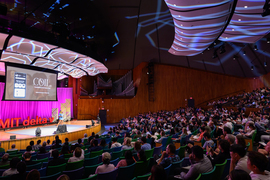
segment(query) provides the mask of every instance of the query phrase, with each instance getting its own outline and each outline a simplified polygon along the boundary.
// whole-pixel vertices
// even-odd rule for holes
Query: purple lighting
[[[4,121],[8,118],[16,118],[21,117],[20,124],[24,120],[28,118],[28,116],[33,119],[37,116],[44,118],[50,118],[52,113],[52,108],[56,108],[60,111],[61,107],[61,103],[65,103],[66,98],[67,99],[71,99],[71,118],[73,118],[73,96],[72,98],[73,89],[71,88],[57,88],[57,93],[58,101],[4,101],[0,100],[0,118]],[[1,100],[4,92],[5,83],[4,85],[4,83],[0,83],[0,96]]]

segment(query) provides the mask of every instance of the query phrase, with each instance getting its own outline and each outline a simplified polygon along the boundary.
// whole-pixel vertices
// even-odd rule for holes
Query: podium
[[[107,123],[107,111],[105,110],[99,110],[99,115],[102,125]]]

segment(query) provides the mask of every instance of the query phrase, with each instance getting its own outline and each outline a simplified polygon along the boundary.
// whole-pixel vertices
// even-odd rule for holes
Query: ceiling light
[[[251,71],[255,70],[254,69],[253,65],[252,67],[251,65]]]
[[[258,50],[257,45],[254,45],[254,50],[257,51]]]
[[[244,8],[248,8],[248,6],[244,6]]]
[[[231,30],[234,31],[234,29]]]
[[[239,57],[237,55],[234,55],[233,60],[235,60]]]
[[[215,45],[218,43],[214,42],[214,46]]]
[[[241,19],[238,19],[238,21],[241,21]]]
[[[267,38],[267,43],[270,43],[270,38]]]
[[[245,50],[243,53],[244,57],[246,54]]]
[[[267,62],[264,62],[264,67],[267,67]]]

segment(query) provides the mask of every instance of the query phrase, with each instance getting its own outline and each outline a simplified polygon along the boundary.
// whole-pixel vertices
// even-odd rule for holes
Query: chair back
[[[84,158],[90,158],[90,152],[88,152],[84,154]],[[87,151],[88,151],[88,150],[87,149]]]
[[[84,166],[90,166],[98,164],[98,162],[99,156],[95,156],[97,157],[89,158],[85,158],[84,161]]]
[[[246,153],[248,151],[250,144],[250,142],[248,142],[245,149],[246,149]]]
[[[162,150],[162,146],[158,146],[160,147],[154,147],[153,153],[153,157],[155,155],[160,155]]]
[[[48,156],[47,158],[34,160],[32,161],[39,162],[48,162]]]
[[[82,180],[97,180],[97,174],[94,175],[85,179]]]
[[[46,176],[47,167],[44,167],[39,169],[38,170],[40,174],[40,177],[42,177]]]
[[[147,174],[141,176],[137,176],[136,178],[133,179],[140,180],[148,180],[149,176],[150,178],[151,173]]]
[[[81,168],[82,166],[83,168],[84,160],[79,160],[81,161],[72,162],[68,162],[66,167],[65,171],[69,171]]]
[[[201,174],[199,174],[199,175],[196,179],[196,180],[200,180],[201,176]]]
[[[107,145],[108,144],[111,142],[111,138],[106,138],[105,140]]]
[[[68,158],[73,157],[73,153],[68,153],[70,154],[64,154],[64,158]]]
[[[202,173],[201,176],[200,180],[212,180],[213,178],[214,173],[216,168],[216,166],[214,166],[213,170],[209,172],[205,173]]]
[[[112,180],[116,180],[118,172],[118,168],[114,170],[109,172],[103,173],[98,174],[97,179],[100,180],[108,180],[108,179]]]
[[[42,154],[37,154],[37,159],[42,159],[51,157],[50,156],[50,152]]]
[[[252,136],[252,147],[254,147],[254,144],[253,144],[255,140],[255,138],[257,134],[257,130],[256,129]]]
[[[90,166],[85,166],[85,169],[83,178],[87,178],[90,176],[88,175],[95,174],[96,168],[104,163],[99,163],[101,164],[98,164]]]
[[[119,158],[117,158],[115,159],[110,161],[110,164],[112,164],[116,167],[119,161]]]
[[[32,165],[27,165],[26,167],[26,171],[31,171],[33,169],[41,169],[41,168],[43,164],[44,163],[40,162]]]
[[[111,148],[113,149],[113,152],[121,151],[122,147],[123,146],[120,146],[118,147]]]
[[[168,137],[166,144],[166,148],[171,142],[171,140],[172,136],[168,136]]]
[[[221,179],[225,179],[227,176],[228,174],[229,176],[230,165],[231,159],[227,159],[226,161],[227,161],[223,172],[222,177]]]
[[[124,138],[117,138],[117,143],[118,141],[121,145],[124,141]]]
[[[172,164],[171,164],[165,168],[164,169],[166,173],[167,177],[169,177]]]
[[[55,174],[59,172],[61,173],[65,170],[66,166],[66,163],[56,166],[48,166],[47,169],[47,176],[49,176]]]
[[[117,168],[119,169],[118,173],[117,180],[132,180],[133,176],[133,174],[135,167],[135,163],[132,164],[128,166],[122,167]]]
[[[88,138],[86,138],[85,140],[84,138],[83,144],[86,144],[88,142]]]
[[[113,149],[103,149],[103,153],[104,152],[112,153],[113,151]]]
[[[40,177],[40,180],[56,180],[62,173],[63,172],[60,172],[47,176]]]
[[[164,137],[166,138],[163,138],[161,142],[162,146],[162,151],[165,151],[166,150],[168,137]]]
[[[187,146],[187,145],[183,146],[180,146],[180,149],[178,155],[180,158],[181,159],[185,157],[185,150]]]
[[[7,150],[7,153],[9,153],[9,155],[16,154],[18,153],[18,150]]]
[[[153,156],[154,148],[153,148],[149,150],[145,150],[145,154],[147,159],[152,157]]]
[[[124,157],[125,156],[125,152],[130,150],[131,151],[135,148],[131,148],[129,149],[124,149],[122,150],[123,152],[122,156]]]
[[[180,140],[180,146],[184,146],[186,141],[186,137],[188,136],[182,136]]]
[[[2,176],[3,172],[7,170],[8,169],[0,169],[0,178]]]
[[[67,174],[65,175],[69,176],[70,180],[75,179],[81,179],[83,177],[84,167],[81,167],[81,168],[68,171],[63,171],[63,174]]]
[[[177,150],[176,148],[175,155],[178,155],[180,150],[180,146]]]
[[[102,155],[103,151],[104,150],[99,150],[101,151],[94,151],[90,152],[90,158],[91,158]]]
[[[184,157],[183,159],[177,162],[173,162],[171,165],[173,166],[170,167],[170,171],[169,171],[172,176],[173,174],[175,169],[183,167],[182,166],[182,162],[184,161]]]
[[[227,160],[225,160],[225,162],[221,164],[217,164],[215,165],[216,167],[215,172],[214,170],[213,178],[211,179],[216,180],[221,180],[221,178],[223,174],[225,166],[226,166]]]
[[[123,149],[122,151],[114,152],[112,152],[112,155],[111,160],[114,160],[121,157],[123,154]]]
[[[10,168],[10,164],[8,164],[0,166],[0,169],[9,169]]]
[[[136,162],[135,167],[134,173],[133,175],[134,177],[141,176],[147,173],[148,166],[149,162],[149,159],[146,161],[145,162],[141,161]]]

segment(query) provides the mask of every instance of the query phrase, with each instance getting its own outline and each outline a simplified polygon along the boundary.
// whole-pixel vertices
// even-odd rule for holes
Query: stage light
[[[218,57],[216,50],[215,50],[213,55],[212,58],[214,59]]]
[[[246,54],[245,50],[243,53],[244,57]]]
[[[257,45],[254,45],[254,50],[257,51],[258,50]]]
[[[270,38],[267,38],[267,43],[270,43]]]
[[[237,55],[234,55],[233,60],[235,60],[239,57]]]
[[[267,62],[264,62],[264,67],[267,67]]]
[[[35,134],[37,137],[41,136],[41,130],[38,126],[35,132]]]
[[[252,67],[251,65],[251,71],[255,70],[254,69],[253,65]]]

